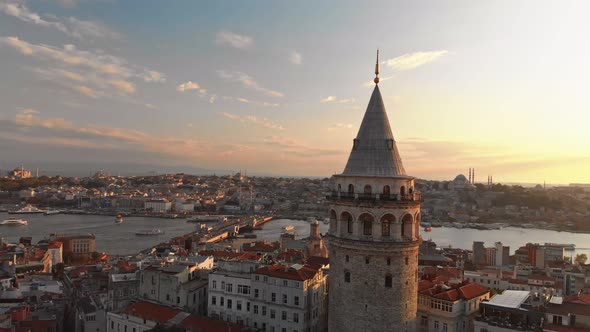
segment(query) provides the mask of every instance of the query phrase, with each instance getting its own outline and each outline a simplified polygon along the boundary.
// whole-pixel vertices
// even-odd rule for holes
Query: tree
[[[586,262],[588,258],[586,254],[582,253],[583,254],[577,254],[574,260],[575,264],[580,265],[584,265]]]

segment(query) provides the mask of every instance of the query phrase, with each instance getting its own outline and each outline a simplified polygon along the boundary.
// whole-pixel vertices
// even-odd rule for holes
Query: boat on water
[[[33,205],[27,204],[27,205],[17,210],[7,212],[10,214],[41,214],[45,212],[44,210],[39,209]]]
[[[12,218],[8,219],[7,219],[0,223],[0,225],[13,226],[24,226],[28,225],[28,221],[27,220]]]
[[[121,224],[123,221],[123,216],[120,214],[118,214],[115,219],[115,224]]]
[[[44,211],[44,214],[47,215],[53,215],[61,213],[61,211],[59,210],[48,210]]]
[[[283,232],[290,232],[294,230],[296,228],[292,225],[286,225],[288,226],[283,226],[282,229]]]
[[[136,235],[141,236],[155,236],[165,234],[165,232],[160,229],[152,229],[150,230],[140,230],[135,233]]]

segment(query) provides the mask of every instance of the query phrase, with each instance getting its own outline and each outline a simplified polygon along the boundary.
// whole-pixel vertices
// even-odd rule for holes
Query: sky
[[[85,168],[100,165],[116,172],[133,172],[139,164],[170,169],[243,170],[258,175],[329,176],[343,170],[371,93],[376,49],[380,49],[380,87],[391,124],[407,173],[420,178],[445,180],[475,168],[477,182],[486,182],[489,174],[498,182],[559,183],[590,182],[590,87],[589,1],[520,1],[242,1],[0,0],[0,169],[19,166],[46,170],[57,165]]]

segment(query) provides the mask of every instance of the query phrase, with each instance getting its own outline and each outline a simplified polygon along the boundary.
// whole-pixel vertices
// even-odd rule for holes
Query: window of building
[[[293,322],[298,323],[299,321],[299,317],[298,313],[293,313]]]
[[[169,301],[170,300],[170,296],[168,293],[166,296],[166,300]]]
[[[246,305],[246,309],[249,313],[250,309],[250,302],[247,302]]]
[[[344,275],[344,278],[345,282],[349,283],[351,278],[350,272],[346,271]]]
[[[276,302],[276,293],[272,293],[271,296],[271,300],[272,302]]]
[[[227,299],[227,308],[230,309],[232,308],[232,301],[231,299]]]
[[[439,321],[435,321],[434,324],[434,329],[437,330],[439,329]]]
[[[287,313],[286,311],[282,311],[281,314],[281,319],[283,320],[287,320]]]
[[[233,290],[233,284],[229,283],[226,285],[226,291],[228,292],[232,292]]]
[[[271,319],[275,319],[276,315],[276,311],[274,309],[270,309],[270,317]]]
[[[177,297],[177,301],[176,301],[178,305],[180,302],[180,297]]]
[[[266,316],[266,309],[267,311],[266,306],[262,306],[262,315],[265,316]]]
[[[222,295],[220,298],[220,306],[224,306],[224,298]]]
[[[211,300],[211,304],[214,305],[216,305],[216,297],[214,296],[212,296]]]
[[[562,316],[554,315],[553,316],[553,325],[562,325],[563,318]]]
[[[367,185],[364,186],[364,193],[367,194],[371,194],[372,192],[372,188],[371,186],[367,184]]]
[[[346,255],[345,257],[345,261],[348,262],[349,262],[349,255]]]
[[[287,287],[288,285],[288,281],[287,280],[283,280],[283,286]]]
[[[258,281],[259,281],[259,275],[255,275],[255,280]]]
[[[405,257],[405,265],[409,265],[409,258],[407,257]]]
[[[242,303],[241,300],[237,300],[236,303],[236,309],[239,311],[241,311],[242,307]]]
[[[212,289],[216,289],[217,287],[216,288],[217,284],[217,282],[218,281],[214,280],[212,282]]]
[[[299,305],[299,298],[298,296],[294,296],[294,305]]]
[[[391,258],[388,257],[387,260],[387,265],[391,265]]]
[[[368,264],[370,263],[370,259],[367,255],[367,257],[365,257],[365,263]]]
[[[392,287],[392,276],[389,274],[385,276],[385,287],[390,288]]]
[[[420,325],[423,326],[428,326],[428,317],[426,316],[421,316],[421,320]]]
[[[257,298],[259,297],[259,289],[254,289],[254,297]]]
[[[448,332],[448,327],[447,323],[443,323],[442,331],[444,332]]]
[[[287,304],[288,300],[287,299],[287,295],[285,294],[284,293],[282,297],[283,301],[283,304]]]
[[[238,293],[240,294],[249,295],[250,293],[250,286],[242,285],[238,285]]]
[[[354,194],[354,186],[353,184],[349,184],[348,187],[348,193],[350,194]]]
[[[225,290],[225,283],[223,280],[221,283],[221,289],[224,290]]]
[[[254,314],[258,314],[258,305],[254,305],[253,308],[253,312]]]

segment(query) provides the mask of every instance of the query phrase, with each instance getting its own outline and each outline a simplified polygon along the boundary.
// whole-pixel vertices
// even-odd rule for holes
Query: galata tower
[[[329,332],[356,331],[416,331],[418,253],[421,239],[419,233],[421,196],[415,189],[415,178],[406,174],[390,125],[378,85],[379,63],[377,54],[375,86],[343,173],[333,175],[333,187],[329,199],[330,218],[329,243],[330,270],[329,275]]]

